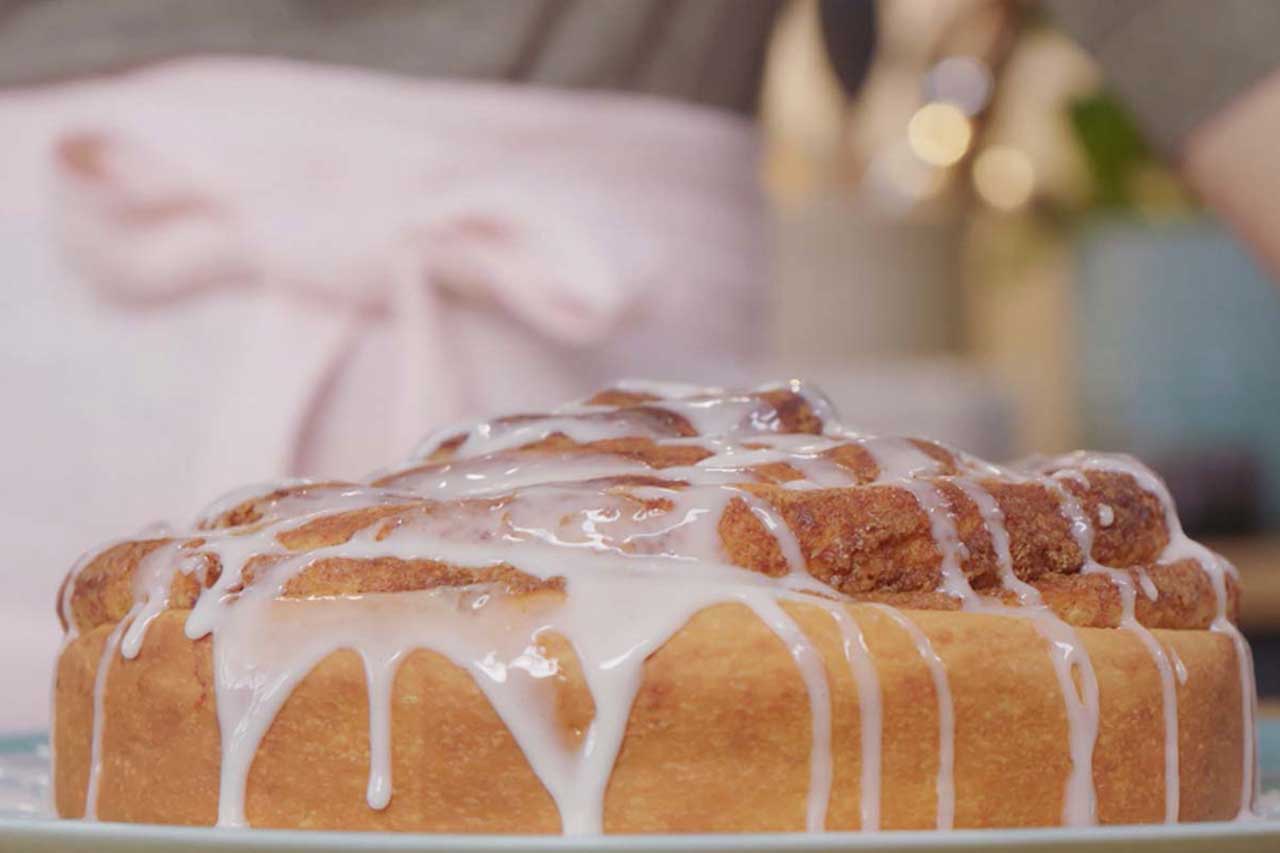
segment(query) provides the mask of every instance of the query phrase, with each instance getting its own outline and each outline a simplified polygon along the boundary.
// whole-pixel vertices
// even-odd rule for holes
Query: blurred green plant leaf
[[[1133,195],[1133,175],[1153,164],[1153,155],[1132,117],[1120,102],[1109,93],[1103,91],[1071,101],[1068,110],[1069,121],[1075,136],[1082,149],[1094,182],[1095,204],[1101,208],[1130,209],[1136,205]]]

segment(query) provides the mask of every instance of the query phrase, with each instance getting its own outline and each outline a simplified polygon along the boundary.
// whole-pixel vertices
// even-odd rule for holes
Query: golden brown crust
[[[1211,626],[1216,618],[1216,600],[1212,585],[1199,563],[1193,560],[1181,561],[1128,570],[1130,580],[1138,590],[1135,599],[1135,617],[1143,626],[1168,630],[1203,630]],[[1124,611],[1121,593],[1112,579],[1106,574],[1047,575],[1031,584],[1039,593],[1044,603],[1063,621],[1078,627],[1115,628],[1121,625]],[[879,591],[855,595],[856,600],[915,610],[956,611],[962,606],[956,598],[939,591]],[[1228,580],[1226,610],[1234,616],[1238,609],[1238,585]],[[989,597],[1010,607],[1019,603],[1009,591],[994,590]],[[1145,579],[1155,588],[1156,596],[1152,599],[1140,590]]]
[[[282,596],[288,598],[308,598],[405,592],[477,585],[491,585],[510,595],[525,595],[537,592],[564,591],[564,578],[540,579],[506,564],[474,568],[460,567],[433,560],[407,560],[386,557],[369,559],[332,557],[316,561],[303,572],[291,578],[284,586]]]
[[[86,632],[98,626],[118,622],[134,604],[134,576],[142,560],[170,541],[165,539],[149,539],[121,543],[106,549],[91,560],[76,574],[67,580],[74,585],[69,601],[71,622],[77,631]],[[187,609],[193,606],[199,592],[199,581],[193,576],[179,572],[174,574],[168,606],[174,609]]]
[[[940,587],[942,557],[928,518],[911,491],[889,483],[826,489],[791,490],[777,483],[776,472],[764,482],[745,482],[740,488],[766,501],[783,519],[794,536],[810,574],[840,592],[860,600],[896,602],[911,607],[952,609],[954,600],[933,593]],[[1129,570],[1136,582],[1147,576],[1158,592],[1155,598],[1137,595],[1137,618],[1149,627],[1204,628],[1217,616],[1213,586],[1196,563],[1185,560],[1168,565],[1157,562],[1169,539],[1159,501],[1125,473],[1090,471],[1088,487],[1069,477],[1056,482],[1073,495],[1094,524],[1093,558],[1100,564]],[[1014,575],[1035,587],[1062,618],[1075,625],[1101,627],[1119,624],[1119,594],[1108,577],[1080,574],[1086,559],[1073,536],[1058,491],[1043,482],[985,478],[977,483],[991,494],[1003,514]],[[358,532],[384,525],[378,535],[420,517],[468,517],[498,534],[527,495],[519,493],[502,497],[444,501],[414,499],[323,515],[278,534],[277,541],[287,550],[300,553],[345,542]],[[339,566],[350,568],[350,577],[338,586],[351,593],[422,589],[475,581],[476,568],[423,560],[367,565],[367,561],[348,559],[309,566],[290,582],[286,595],[301,597],[330,594]],[[121,618],[132,604],[132,576],[139,562],[165,540],[146,540],[115,546],[97,557],[76,577],[70,599],[72,619],[81,631]],[[1000,594],[1000,570],[989,526],[972,500],[952,480],[937,478],[922,481],[937,487],[952,514],[963,549],[961,566],[971,586],[982,594]],[[780,577],[789,567],[777,541],[742,499],[730,500],[717,528],[728,561],[747,570]],[[630,476],[563,486],[582,490],[584,506],[604,488],[654,512],[672,511],[673,503],[633,494],[634,489],[658,484],[679,491],[684,482],[656,477]],[[189,607],[200,590],[200,579],[180,573],[175,578],[169,607]],[[1227,617],[1235,619],[1238,595],[1235,580],[1227,577]],[[257,517],[253,500],[234,508],[223,520]],[[639,441],[623,452],[645,454],[653,444]],[[856,466],[866,466],[858,447],[845,455]],[[534,589],[541,585],[525,580],[510,585],[512,589]],[[209,585],[221,568],[212,564],[203,574]],[[252,583],[258,563],[251,562],[243,581]],[[1102,506],[1108,507],[1108,524],[1102,524]],[[277,490],[263,500],[277,500],[283,492]]]
[[[983,595],[1002,596],[1001,568],[990,525],[973,498],[951,478],[964,473],[991,496],[1003,517],[1013,575],[1037,588],[1054,609],[1072,624],[1104,626],[1118,623],[1118,593],[1106,578],[1080,574],[1087,563],[1066,515],[1065,498],[1076,501],[1093,528],[1091,557],[1101,565],[1126,570],[1145,587],[1147,577],[1159,594],[1154,599],[1138,596],[1137,618],[1152,627],[1197,628],[1209,625],[1217,611],[1210,582],[1189,564],[1160,565],[1160,557],[1169,541],[1162,503],[1126,472],[1102,470],[1051,479],[987,474],[968,457],[934,442],[908,438],[904,443],[937,465],[933,475],[916,482],[936,488],[955,522],[961,566],[969,585]],[[788,462],[771,462],[743,470],[741,488],[767,503],[786,523],[812,576],[855,599],[897,602],[916,607],[952,609],[955,600],[939,594],[943,556],[917,495],[893,482],[883,483],[875,455],[854,438],[823,451],[821,456],[843,469],[855,484],[844,488],[794,490],[786,485],[805,474]],[[211,530],[246,529],[303,512],[287,502],[350,489],[382,491],[370,505],[308,520],[275,536],[282,547],[297,554],[336,545],[373,526],[384,532],[420,518],[470,518],[481,535],[500,535],[529,496],[520,493],[490,498],[440,501],[396,492],[397,488],[448,470],[456,477],[477,461],[455,456],[466,436],[461,433],[442,442],[427,461],[363,485],[335,482],[286,487],[240,503],[203,522]],[[602,456],[634,463],[639,473],[601,481],[558,484],[562,490],[580,489],[585,507],[605,490],[658,514],[679,509],[675,502],[633,495],[634,487],[658,485],[674,490],[689,487],[676,470],[704,461],[714,450],[695,441],[663,443],[652,436],[697,438],[696,428],[656,393],[611,388],[586,401],[593,408],[555,418],[618,420],[645,434],[580,442],[562,432],[481,458],[482,464]],[[298,596],[422,589],[474,580],[477,569],[428,560],[383,562],[377,565],[347,558],[308,567],[291,580],[284,594]],[[76,580],[70,596],[72,620],[82,631],[120,618],[129,609],[132,574],[138,562],[159,543],[152,540],[104,552]],[[716,527],[727,561],[748,570],[778,577],[790,570],[781,546],[745,499],[730,500]],[[825,426],[807,397],[789,388],[742,395],[763,407],[752,416],[782,432],[818,433]],[[169,606],[183,608],[222,571],[215,558],[208,557],[200,576],[176,579]],[[540,588],[516,568],[504,582],[512,591]],[[492,421],[494,427],[527,425],[548,416],[519,415]],[[272,560],[252,560],[241,581],[250,584]],[[1227,612],[1234,619],[1238,591],[1229,577]]]
[[[373,811],[364,802],[369,757],[367,688],[359,656],[341,651],[322,661],[292,694],[266,735],[248,779],[247,815],[254,826],[485,832],[556,832],[560,827],[554,804],[470,675],[432,652],[411,653],[397,675],[392,718],[394,797],[386,811]],[[781,641],[748,608],[727,603],[703,610],[648,660],[605,802],[605,829],[610,832],[801,830],[809,785],[810,705],[801,677]],[[1059,822],[1069,761],[1067,717],[1045,644],[1027,621],[999,615],[908,611],[945,665],[954,702],[956,826],[1048,826]],[[210,641],[186,638],[183,611],[171,611],[154,621],[136,660],[111,656],[104,701],[100,819],[210,825],[216,816],[220,738],[213,700]],[[1130,631],[1081,629],[1100,690],[1100,728],[1093,760],[1099,818],[1106,823],[1155,822],[1164,816],[1163,735],[1159,678],[1151,656]],[[885,828],[930,828],[935,824],[939,705],[932,680],[911,637],[887,615],[872,607],[851,606],[879,675],[884,700],[882,823]],[[1156,639],[1180,658],[1189,676],[1177,685],[1182,821],[1227,819],[1239,808],[1242,733],[1239,715],[1222,713],[1240,702],[1233,647],[1227,636],[1204,631],[1155,631]],[[831,691],[834,774],[827,828],[857,829],[861,802],[861,701],[831,615],[809,605],[784,605],[823,657]],[[81,815],[88,772],[94,677],[108,629],[103,626],[71,642],[59,660],[54,728],[57,811],[68,818]],[[566,662],[555,681],[563,735],[577,738],[594,710],[568,644],[551,637],[545,652]]]

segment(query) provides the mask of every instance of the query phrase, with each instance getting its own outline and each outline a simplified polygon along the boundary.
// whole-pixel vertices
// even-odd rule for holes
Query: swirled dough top
[[[1219,604],[1200,557],[1179,545],[1180,530],[1160,480],[1131,458],[1079,453],[1017,466],[996,466],[930,440],[859,434],[839,424],[822,394],[796,382],[740,392],[630,382],[550,413],[517,415],[446,429],[429,438],[404,465],[356,482],[293,482],[245,490],[216,503],[186,531],[121,541],[81,561],[59,595],[63,625],[78,633],[121,620],[135,603],[146,558],[166,545],[180,562],[161,601],[164,609],[192,609],[205,590],[232,597],[290,566],[277,595],[292,598],[347,596],[483,584],[511,595],[566,593],[563,578],[519,564],[529,547],[568,555],[598,554],[614,571],[640,570],[658,560],[671,565],[670,584],[710,563],[764,576],[797,579],[808,593],[924,609],[958,609],[969,596],[1015,604],[1016,588],[1030,588],[1066,622],[1079,626],[1117,626],[1124,615],[1120,589],[1111,576],[1084,570],[1091,563],[1122,570],[1142,592],[1134,604],[1137,621],[1149,627],[1195,629],[1213,624]],[[233,583],[219,582],[228,548],[250,547]],[[1226,571],[1226,616],[1234,620],[1237,595],[1234,572]],[[413,549],[421,541],[458,545],[459,549]],[[946,514],[949,533],[940,538],[935,513]]]

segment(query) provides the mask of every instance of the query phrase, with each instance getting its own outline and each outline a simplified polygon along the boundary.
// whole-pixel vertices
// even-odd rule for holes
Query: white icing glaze
[[[1145,491],[1157,497],[1161,504],[1169,540],[1160,558],[1161,563],[1170,563],[1189,558],[1198,563],[1212,584],[1216,602],[1216,615],[1210,629],[1228,636],[1235,647],[1240,685],[1243,744],[1240,817],[1253,815],[1258,793],[1256,726],[1256,695],[1251,652],[1243,636],[1227,616],[1226,575],[1235,575],[1235,569],[1218,555],[1188,537],[1183,530],[1167,486],[1159,476],[1136,460],[1124,455],[1077,452],[1064,457],[1062,462],[1080,471],[1094,470],[1127,474]]]
[[[1089,825],[1096,822],[1096,792],[1092,777],[1092,755],[1098,731],[1098,707],[1097,684],[1089,657],[1073,629],[1042,604],[1038,591],[1015,576],[1009,546],[1009,537],[998,503],[977,481],[963,477],[945,478],[976,504],[995,551],[1003,590],[1013,593],[1021,607],[1011,608],[975,595],[960,562],[968,556],[958,536],[951,510],[934,484],[907,480],[902,483],[913,493],[930,520],[931,533],[940,552],[941,591],[958,598],[963,609],[1028,619],[1050,646],[1050,658],[1063,695],[1069,730],[1069,751],[1073,764],[1064,790],[1063,823],[1067,825]],[[921,648],[922,658],[932,653]],[[1080,677],[1081,687],[1077,689],[1075,678]]]
[[[1185,685],[1188,681],[1189,673],[1183,661],[1175,648],[1169,646],[1168,652],[1173,664],[1179,683]]]
[[[106,681],[115,662],[116,654],[119,649],[121,636],[136,615],[136,605],[110,632],[105,642],[95,675],[93,699],[93,728],[91,736],[89,775],[85,796],[84,817],[88,820],[95,820],[97,815],[98,796],[102,771],[102,741],[105,724],[104,706]]]
[[[60,591],[58,601],[58,613],[66,630],[55,660],[61,661],[63,652],[80,635],[71,605],[76,580],[93,559],[108,550],[120,544],[125,540],[113,540],[80,555],[73,565]],[[95,675],[93,729],[91,740],[90,773],[90,785],[94,786],[94,791],[86,791],[86,804],[92,795],[96,815],[96,780],[99,770],[101,748],[100,741],[100,730],[102,723],[101,707],[105,690],[106,662],[110,659],[104,647]],[[56,695],[58,678],[50,679],[50,720],[56,725],[57,718]],[[50,773],[50,798],[53,803],[58,802],[57,773]],[[57,767],[56,746],[57,738],[49,737],[50,764]],[[85,812],[87,819],[92,819],[87,806]],[[124,630],[117,625],[118,632]]]
[[[905,489],[917,499],[939,553],[939,591],[955,597],[966,610],[1027,619],[1044,640],[1063,696],[1072,766],[1064,788],[1062,821],[1070,825],[1097,821],[1091,759],[1098,731],[1098,685],[1082,642],[1015,572],[1002,510],[979,476],[1043,482],[1056,490],[1089,572],[1107,574],[1122,596],[1122,626],[1143,641],[1160,673],[1166,734],[1166,819],[1178,818],[1176,678],[1186,680],[1186,666],[1135,619],[1135,585],[1128,573],[1093,561],[1091,521],[1060,479],[1088,486],[1087,469],[1124,470],[1164,502],[1171,539],[1162,560],[1191,556],[1205,566],[1219,600],[1214,629],[1232,636],[1240,663],[1245,731],[1252,732],[1252,690],[1247,646],[1226,617],[1225,564],[1183,535],[1163,485],[1137,462],[1075,455],[1050,478],[993,466],[952,450],[955,471],[916,441],[856,434],[840,426],[826,397],[794,381],[768,389],[799,394],[823,423],[822,435],[787,434],[773,405],[759,395],[632,381],[623,389],[661,398],[634,411],[577,402],[550,414],[447,428],[425,441],[406,465],[378,476],[379,485],[291,482],[232,493],[201,514],[202,529],[255,497],[253,523],[241,528],[179,532],[140,562],[133,575],[134,606],[109,634],[94,682],[94,725],[85,816],[96,816],[106,680],[116,654],[133,659],[143,648],[148,625],[166,607],[175,572],[192,572],[214,557],[222,571],[196,601],[184,628],[191,639],[211,635],[222,754],[218,824],[244,826],[247,780],[260,743],[290,693],[315,666],[339,650],[352,650],[361,660],[368,688],[370,809],[385,809],[394,797],[391,723],[396,674],[416,649],[440,654],[472,675],[558,807],[564,833],[602,833],[604,797],[647,658],[702,609],[730,601],[749,607],[785,646],[806,689],[812,726],[805,828],[824,830],[832,780],[830,688],[823,658],[780,602],[801,601],[827,611],[836,623],[858,695],[861,755],[861,827],[880,828],[883,701],[877,670],[845,597],[810,575],[800,543],[774,506],[741,487],[753,467],[778,463],[799,475],[785,489],[819,489],[851,485],[856,477],[828,453],[850,442],[863,448],[877,464],[877,481]],[[566,591],[511,599],[486,586],[299,601],[281,597],[291,578],[330,557],[437,561],[476,568],[506,564],[542,582],[562,578]],[[936,825],[948,829],[955,820],[955,711],[946,665],[923,630],[903,612],[876,604],[909,635],[935,687],[939,727]],[[424,511],[385,527],[376,523],[338,545],[292,554],[277,537],[331,514],[366,507],[424,503],[450,499],[449,512]],[[694,464],[657,469],[618,454],[508,454],[508,450],[557,435],[582,443],[635,436],[668,446],[694,445],[711,454]],[[736,501],[772,535],[787,567],[778,577],[751,573],[728,564],[717,530],[721,516]],[[964,571],[968,554],[940,482],[950,482],[978,508],[995,554],[1002,594],[1018,606],[975,593]],[[597,712],[583,733],[569,738],[558,718],[553,683],[560,663],[543,648],[552,634],[572,645]],[[88,558],[77,564],[60,604],[72,638],[71,592]],[[1242,812],[1252,799],[1254,750],[1247,742]],[[241,575],[252,558],[275,560],[244,586]],[[422,464],[447,443],[453,449],[447,462]],[[1148,599],[1156,598],[1155,586],[1144,572],[1138,582]],[[1100,526],[1115,522],[1112,508],[1099,507]],[[639,478],[620,493],[612,485],[619,478]],[[697,432],[696,438],[673,433],[672,423]]]
[[[1158,599],[1159,595],[1159,591],[1145,567],[1139,567],[1137,571],[1139,588],[1147,599],[1154,601]]]
[[[878,674],[861,630],[847,608],[836,605],[828,609],[840,629],[843,652],[851,669],[858,695],[860,722],[860,826],[863,831],[874,831],[880,829],[883,708],[883,698]]]
[[[809,697],[812,735],[810,766],[810,781],[806,807],[806,830],[812,832],[824,830],[832,780],[831,729],[831,701],[823,659],[792,618],[785,613],[773,595],[767,592],[752,591],[741,598],[763,620],[786,645],[804,681]]]
[[[147,629],[152,621],[164,610],[168,603],[174,565],[179,563],[179,545],[175,542],[168,542],[156,548],[140,561],[133,577],[133,591],[136,613],[120,640],[119,646],[122,657],[132,659],[137,657]]]
[[[1099,705],[1097,680],[1088,654],[1073,628],[1044,605],[1038,590],[1018,578],[1014,572],[1008,533],[1002,512],[991,494],[975,481],[961,478],[953,481],[978,507],[991,540],[1000,573],[1002,588],[1013,593],[1020,605],[1019,609],[985,606],[992,612],[1020,615],[1028,619],[1049,646],[1050,658],[1063,698],[1068,727],[1068,749],[1072,764],[1064,792],[1062,824],[1070,826],[1092,825],[1097,821],[1096,792],[1093,780],[1092,759],[1099,726]]]
[[[909,482],[913,479],[938,473],[941,469],[941,463],[926,453],[910,440],[898,437],[864,436],[853,434],[843,434],[870,453],[880,470],[879,481],[900,484]]]
[[[360,653],[366,674],[368,696],[370,769],[366,795],[366,800],[371,809],[380,810],[389,806],[392,792],[391,750],[391,730],[392,696],[395,678],[400,663],[408,652],[404,649],[381,650],[383,654],[375,654],[371,649],[362,649]]]
[[[257,499],[276,491],[296,490],[306,486],[321,485],[319,481],[308,478],[286,478],[274,481],[254,483],[228,491],[205,506],[196,520],[195,527],[210,526],[218,517],[247,501]],[[298,495],[290,493],[288,500],[293,501]]]
[[[551,482],[576,482],[653,472],[641,464],[614,456],[573,454],[564,453],[515,461],[508,456],[488,455],[429,467],[413,466],[398,472],[383,472],[382,476],[391,479],[393,492],[408,492],[416,496],[440,499],[483,497]]]
[[[1068,724],[1068,747],[1072,765],[1065,787],[1062,823],[1068,826],[1092,825],[1097,822],[1097,799],[1093,776],[1093,754],[1099,729],[1099,700],[1097,680],[1087,651],[1074,629],[1046,607],[1038,606],[1031,609],[1028,615],[1036,629],[1050,646],[1050,656],[1063,698]]]
[[[913,494],[928,518],[933,538],[941,556],[940,565],[941,584],[938,590],[958,599],[964,609],[977,609],[980,605],[960,562],[967,556],[963,543],[959,540],[950,509],[935,485],[926,481],[904,480],[901,485]]]
[[[1122,608],[1120,627],[1134,634],[1147,650],[1156,666],[1161,688],[1164,729],[1164,757],[1165,823],[1177,823],[1180,804],[1180,787],[1177,697],[1173,670],[1164,648],[1137,618],[1135,613],[1136,589],[1128,571],[1098,564],[1093,557],[1094,530],[1087,514],[1073,494],[1054,479],[1049,479],[1060,498],[1062,508],[1084,561],[1082,572],[1086,574],[1103,574],[1109,578],[1120,596]],[[1074,470],[1071,477],[1088,489],[1090,483],[1083,472]],[[1148,575],[1146,582],[1154,588]]]
[[[951,829],[954,824],[955,796],[954,773],[954,747],[955,725],[954,703],[945,665],[922,630],[902,612],[888,606],[876,604],[875,606],[888,615],[908,633],[918,653],[928,669],[936,693],[939,728],[939,745],[936,790],[936,825],[938,829]]]

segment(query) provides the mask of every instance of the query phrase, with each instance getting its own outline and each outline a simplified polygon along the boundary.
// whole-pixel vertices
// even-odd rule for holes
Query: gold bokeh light
[[[951,103],[931,102],[919,108],[911,118],[907,127],[908,142],[913,153],[923,161],[932,165],[943,167],[953,165],[965,155],[972,140],[973,132],[971,122],[961,109]]]
[[[1034,169],[1027,155],[1017,148],[996,145],[984,149],[975,160],[973,168],[973,181],[976,191],[983,200],[997,209],[1011,211],[1020,208],[1029,201],[1034,191],[1035,179]]]

